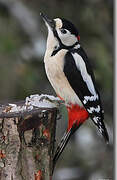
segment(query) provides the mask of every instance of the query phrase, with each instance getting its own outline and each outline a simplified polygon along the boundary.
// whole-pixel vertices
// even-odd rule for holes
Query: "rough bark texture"
[[[52,175],[53,165],[53,160],[52,162],[54,150],[56,124],[57,108],[38,108],[29,112],[21,113],[11,113],[3,112],[9,107],[4,105],[4,109],[1,105],[0,110],[0,180],[50,180]]]

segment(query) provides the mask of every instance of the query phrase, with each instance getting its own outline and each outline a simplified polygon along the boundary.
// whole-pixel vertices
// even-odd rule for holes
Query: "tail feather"
[[[68,133],[65,133],[61,140],[60,144],[58,146],[54,156],[53,160],[54,166],[62,153],[67,143],[70,138],[71,134],[70,136],[70,131],[66,132]]]
[[[106,144],[110,143],[109,142],[109,137],[106,127],[103,134],[102,132],[102,134],[105,140]]]
[[[61,141],[56,150],[53,160],[54,165],[55,165],[58,159],[62,153],[68,142],[70,138],[80,126],[81,125],[81,123],[78,127],[76,123],[75,123],[70,130],[65,133],[62,138]]]
[[[104,138],[104,139],[107,144],[109,143],[109,136],[106,128],[103,121],[98,125],[99,132],[101,133]]]
[[[93,122],[97,127],[99,132],[104,138],[105,141],[108,145],[109,141],[109,136],[106,128],[103,120],[103,117],[100,117],[96,116],[91,118]]]
[[[86,110],[85,108],[81,107],[80,106],[76,104],[77,105],[69,104],[71,105],[67,107],[68,111],[68,127],[67,131],[63,136],[60,142],[60,143],[57,148],[53,159],[53,165],[55,166],[56,163],[58,159],[62,153],[68,142],[70,138],[74,133],[81,125],[82,124],[89,118],[89,114]],[[109,142],[109,138],[108,133],[103,121],[100,119],[91,118],[95,124],[98,128],[98,129],[103,136],[107,144]]]

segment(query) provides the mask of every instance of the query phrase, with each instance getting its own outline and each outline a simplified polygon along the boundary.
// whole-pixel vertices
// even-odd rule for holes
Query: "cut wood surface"
[[[50,180],[52,176],[53,166],[53,160],[54,148],[55,136],[56,127],[57,107],[34,107],[30,110],[29,108],[23,108],[26,106],[25,102],[21,102],[10,104],[0,105],[0,180]],[[15,107],[20,108],[16,112],[11,109]]]

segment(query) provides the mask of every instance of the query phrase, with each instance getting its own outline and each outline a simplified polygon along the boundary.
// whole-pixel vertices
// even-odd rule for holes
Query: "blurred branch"
[[[11,15],[15,18],[16,18],[18,23],[21,25],[22,29],[29,37],[31,41],[31,46],[24,47],[21,52],[21,53],[23,57],[24,58],[28,59],[32,57],[40,57],[42,56],[44,51],[43,52],[44,46],[44,40],[41,33],[39,28],[40,26],[39,20],[38,19],[35,13],[28,9],[21,1],[15,0],[0,0],[0,3],[6,7]]]

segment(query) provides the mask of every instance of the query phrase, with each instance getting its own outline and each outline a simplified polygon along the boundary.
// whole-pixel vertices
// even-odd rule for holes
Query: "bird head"
[[[42,13],[40,14],[43,19],[44,20],[46,25],[48,29],[48,37],[49,43],[53,43],[54,40],[56,42],[56,46],[60,46],[67,49],[68,48],[69,48],[79,43],[80,39],[79,33],[75,26],[69,21],[63,18],[50,19],[45,15]]]

